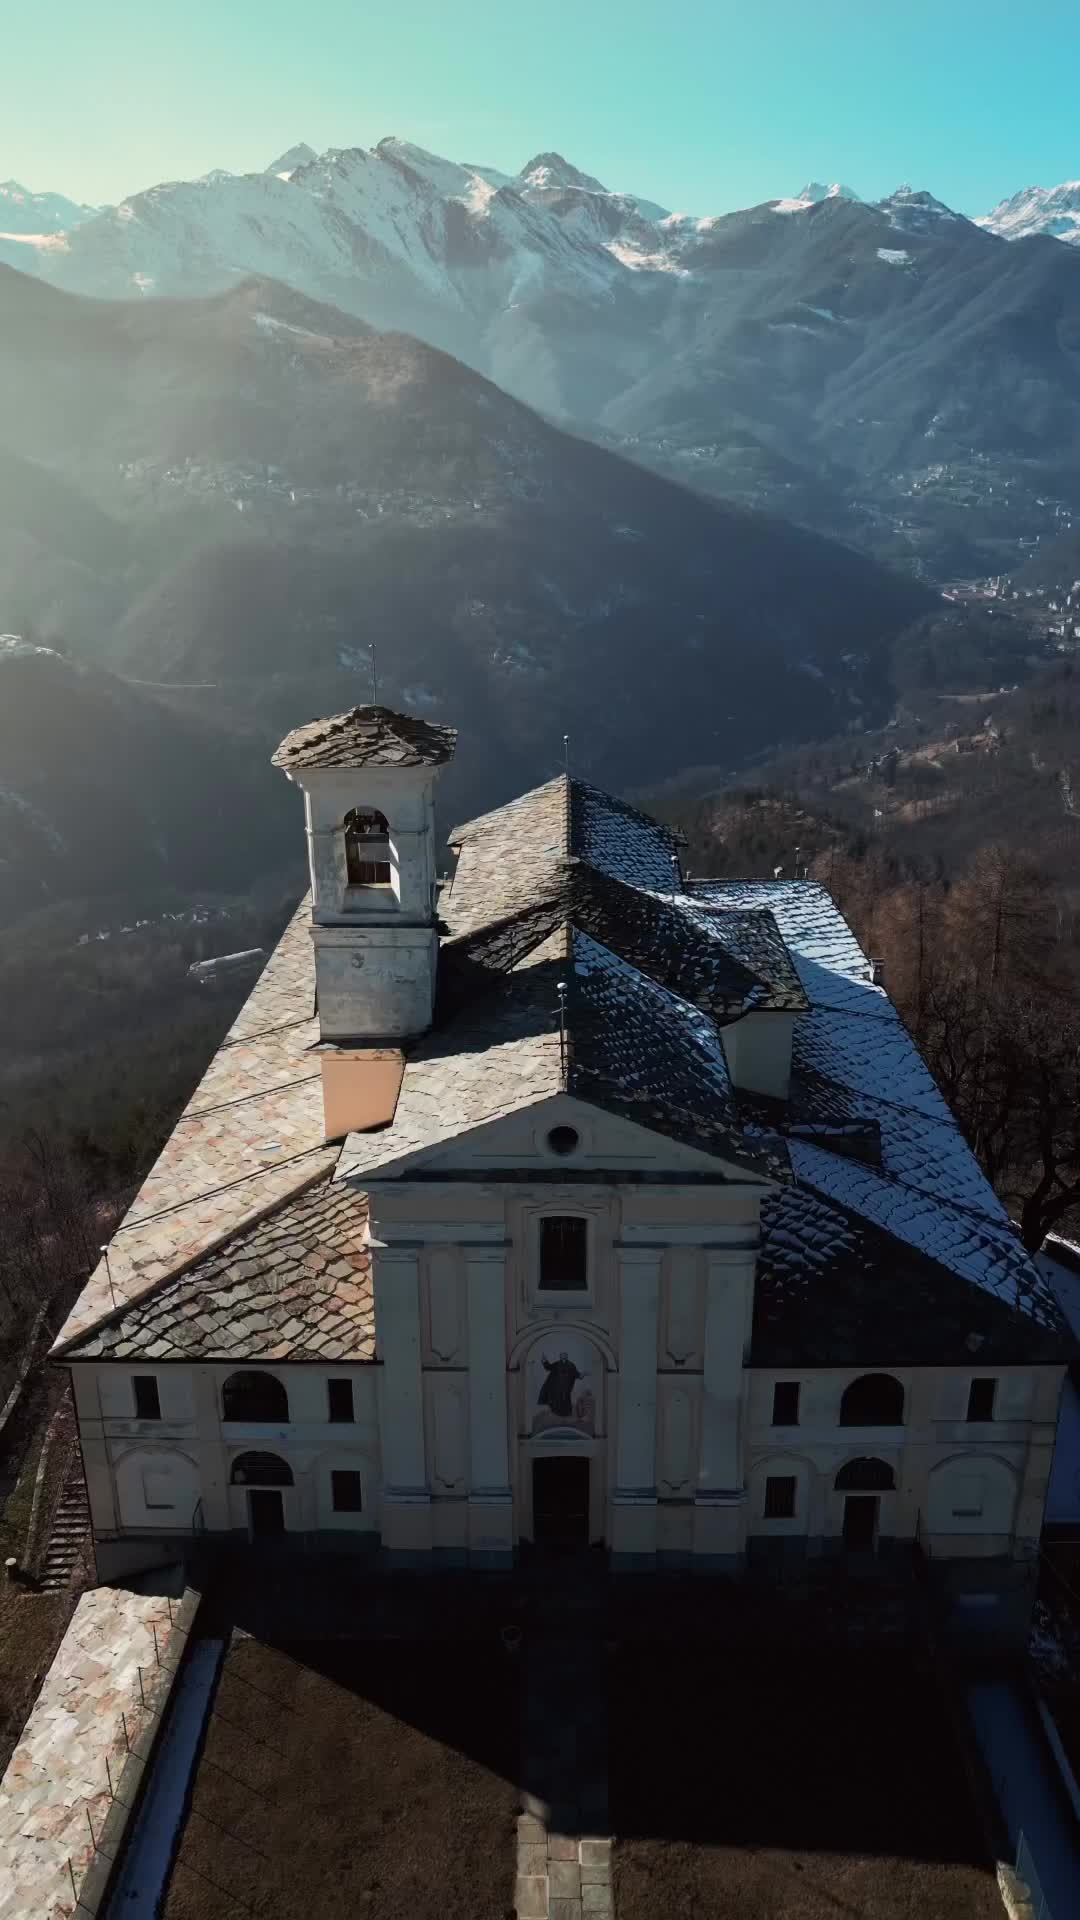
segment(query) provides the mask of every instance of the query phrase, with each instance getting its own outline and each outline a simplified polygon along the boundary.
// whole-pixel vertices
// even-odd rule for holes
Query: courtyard
[[[244,1912],[268,1920],[424,1920],[429,1916],[469,1915],[471,1920],[506,1920],[513,1907],[517,1748],[517,1668],[500,1649],[413,1642],[328,1640],[277,1646],[237,1635],[228,1648],[164,1905],[165,1920],[222,1920]]]
[[[624,1645],[613,1657],[610,1690],[611,1818],[615,1837],[615,1911],[620,1920],[652,1920],[660,1912],[702,1920],[907,1920],[917,1912],[941,1920],[999,1920],[1001,1906],[992,1863],[985,1854],[953,1735],[929,1673],[908,1653],[816,1653],[807,1647],[767,1654],[716,1644],[689,1650],[670,1643]]]

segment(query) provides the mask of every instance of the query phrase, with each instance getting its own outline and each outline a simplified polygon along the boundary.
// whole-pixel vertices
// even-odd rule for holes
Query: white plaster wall
[[[777,1011],[748,1014],[719,1031],[732,1081],[738,1088],[782,1099],[787,1099],[789,1089],[793,1032],[796,1015]]]
[[[262,1369],[281,1381],[289,1396],[289,1421],[282,1423],[224,1422],[221,1416],[221,1388],[236,1367],[218,1364],[118,1367],[85,1363],[72,1368],[94,1530],[102,1535],[164,1528],[179,1532],[190,1528],[196,1501],[200,1502],[200,1524],[209,1531],[247,1527],[246,1488],[230,1484],[232,1463],[244,1451],[277,1452],[293,1470],[294,1487],[283,1491],[287,1530],[307,1530],[323,1527],[370,1529],[378,1525],[380,1454],[376,1369],[369,1367],[287,1365]],[[331,1508],[330,1465],[361,1471],[364,1482],[364,1511],[360,1514],[335,1514]],[[136,1421],[132,1416],[132,1373],[155,1373],[163,1416],[160,1421]],[[327,1380],[351,1378],[355,1419],[350,1423],[329,1421]],[[146,1473],[156,1475],[151,1488],[162,1496],[153,1512],[146,1498]],[[177,1495],[165,1511],[165,1496],[172,1485]]]

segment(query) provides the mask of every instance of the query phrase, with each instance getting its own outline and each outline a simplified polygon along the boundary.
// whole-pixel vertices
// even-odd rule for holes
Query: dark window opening
[[[996,1378],[972,1378],[970,1385],[966,1418],[968,1422],[975,1423],[993,1422],[995,1416],[995,1404],[997,1384]]]
[[[145,1420],[159,1420],[161,1415],[159,1389],[157,1376],[132,1376],[136,1419]]]
[[[362,1477],[360,1472],[355,1470],[333,1470],[331,1474],[332,1504],[334,1512],[358,1513],[362,1511]]]
[[[588,1244],[587,1222],[583,1217],[563,1216],[545,1216],[540,1221],[539,1263],[539,1284],[541,1289],[551,1291],[586,1290],[588,1282],[587,1266]]]
[[[797,1425],[799,1421],[800,1382],[778,1382],[774,1384],[773,1398],[772,1425]]]
[[[235,1459],[232,1466],[231,1479],[233,1484],[268,1487],[293,1486],[293,1473],[288,1463],[275,1454],[258,1451],[243,1453]]]
[[[841,1398],[840,1425],[867,1426],[877,1425],[894,1426],[903,1424],[904,1402],[904,1389],[894,1377],[883,1374],[867,1374],[850,1383]]]
[[[241,1371],[229,1377],[222,1387],[222,1407],[224,1421],[244,1422],[287,1423],[289,1418],[288,1396],[285,1387],[272,1375],[255,1371]]]
[[[766,1479],[765,1490],[764,1517],[768,1519],[794,1518],[796,1510],[796,1492],[797,1482],[795,1476],[771,1476]]]
[[[576,1129],[567,1125],[559,1125],[551,1128],[546,1137],[549,1150],[560,1156],[566,1156],[573,1153],[579,1145],[580,1137]]]
[[[329,1418],[332,1423],[352,1423],[355,1419],[352,1379],[347,1378],[332,1378],[327,1381],[328,1393]]]
[[[893,1490],[895,1485],[893,1469],[886,1463],[877,1458],[860,1457],[847,1462],[837,1473],[834,1485],[836,1491],[876,1492]]]
[[[349,886],[391,886],[391,872],[388,821],[379,811],[366,808],[355,808],[345,815],[344,825],[347,880]]]

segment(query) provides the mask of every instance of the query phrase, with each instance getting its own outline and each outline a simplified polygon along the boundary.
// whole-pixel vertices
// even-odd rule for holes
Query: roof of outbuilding
[[[453,757],[457,736],[456,729],[421,720],[379,705],[368,705],[310,722],[289,732],[272,756],[272,764],[287,771],[295,767],[396,767],[441,766]]]
[[[365,1238],[367,1211],[365,1196],[323,1173],[305,1190],[166,1283],[110,1316],[78,1345],[79,1359],[168,1361],[178,1359],[204,1360],[365,1362],[375,1359],[374,1313],[370,1257]]]

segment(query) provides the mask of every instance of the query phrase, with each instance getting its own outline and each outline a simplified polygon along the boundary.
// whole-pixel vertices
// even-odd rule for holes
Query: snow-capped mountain
[[[1046,235],[1073,245],[1080,245],[1080,179],[1050,188],[1028,187],[1003,200],[988,214],[978,219],[977,224],[1007,239],[1012,240],[1037,235]]]
[[[300,167],[309,164],[318,158],[316,151],[308,143],[301,142],[288,149],[263,170],[266,174],[287,178]]]
[[[14,179],[0,182],[0,238],[11,235],[40,236],[54,235],[74,228],[93,217],[100,209],[79,204],[60,194],[31,192]]]

